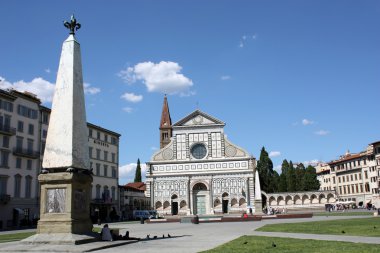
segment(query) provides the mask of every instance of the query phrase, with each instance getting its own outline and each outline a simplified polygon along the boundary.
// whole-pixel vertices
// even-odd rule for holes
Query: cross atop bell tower
[[[172,136],[172,123],[170,115],[169,108],[167,100],[167,96],[165,94],[163,104],[161,117],[159,131],[160,129],[160,149],[164,148],[166,145],[170,143],[170,139]]]

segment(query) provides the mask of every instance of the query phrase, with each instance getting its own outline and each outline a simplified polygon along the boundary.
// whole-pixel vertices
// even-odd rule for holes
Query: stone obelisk
[[[40,219],[38,223],[36,235],[27,239],[26,242],[39,243],[62,243],[75,244],[91,239],[92,224],[90,218],[90,203],[92,176],[89,168],[88,141],[82,71],[80,46],[75,37],[75,31],[79,29],[80,25],[72,15],[71,21],[63,24],[70,30],[70,34],[63,44],[49,124],[48,132],[42,166],[42,173],[38,178],[41,188],[40,211]]]

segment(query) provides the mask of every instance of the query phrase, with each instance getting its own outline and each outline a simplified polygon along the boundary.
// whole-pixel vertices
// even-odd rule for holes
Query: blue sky
[[[285,159],[301,162],[316,160],[328,161],[336,158],[348,149],[353,153],[365,149],[368,143],[380,140],[378,103],[380,90],[380,1],[140,1],[0,1],[1,16],[0,67],[1,86],[30,90],[43,98],[45,106],[49,106],[59,61],[61,46],[68,33],[61,23],[73,13],[82,25],[76,36],[81,45],[84,81],[86,85],[87,121],[121,133],[120,151],[121,183],[125,183],[132,178],[137,158],[146,163],[159,145],[158,129],[164,92],[168,97],[172,120],[176,122],[197,108],[225,122],[225,131],[231,141],[258,157],[263,145],[271,154],[276,167]]]

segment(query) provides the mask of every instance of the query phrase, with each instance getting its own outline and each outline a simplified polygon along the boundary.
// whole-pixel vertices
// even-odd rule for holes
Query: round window
[[[205,157],[207,153],[207,150],[204,144],[198,143],[199,144],[195,144],[191,149],[191,153],[193,157],[197,159],[201,159]]]

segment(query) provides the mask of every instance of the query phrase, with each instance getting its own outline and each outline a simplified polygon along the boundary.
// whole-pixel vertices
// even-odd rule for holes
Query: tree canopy
[[[134,182],[142,182],[141,171],[140,161],[138,158],[136,169],[135,175]]]

